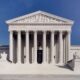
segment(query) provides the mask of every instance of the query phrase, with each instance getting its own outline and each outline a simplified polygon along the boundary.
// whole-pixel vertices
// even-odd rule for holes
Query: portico
[[[10,56],[9,56],[11,61],[13,62],[11,63],[15,63],[30,64],[55,64],[53,65],[58,64],[64,64],[62,65],[66,64],[69,59],[70,42],[71,29],[73,22],[70,20],[65,19],[48,13],[41,11],[37,11],[39,12],[35,12],[18,18],[7,21],[8,26],[9,24],[10,40]]]

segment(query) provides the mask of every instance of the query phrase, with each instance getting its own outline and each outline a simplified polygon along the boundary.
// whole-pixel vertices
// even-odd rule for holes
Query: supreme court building
[[[70,48],[71,44],[70,40],[71,36],[71,30],[73,23],[73,21],[71,20],[66,19],[49,13],[42,11],[36,11],[38,12],[34,12],[17,18],[15,18],[11,20],[9,20],[6,22],[8,25],[10,35],[9,56],[10,61],[15,64],[15,63],[26,64],[35,64],[33,63],[40,64],[55,64],[53,65],[59,64],[63,64],[63,65],[67,64],[67,63],[70,59]]]

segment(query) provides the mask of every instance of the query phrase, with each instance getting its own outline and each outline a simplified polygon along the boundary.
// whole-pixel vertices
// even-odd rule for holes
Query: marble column
[[[67,36],[68,47],[67,45],[68,50],[67,48],[68,51],[67,56],[67,61],[70,60],[70,55],[69,57],[70,51],[70,42],[71,44],[70,40],[71,36],[71,32],[69,30]]]
[[[64,61],[63,59],[64,63],[66,63],[66,36],[65,38],[66,33],[64,36],[63,43],[63,57]]]
[[[17,58],[18,56],[17,62],[20,63],[21,63],[21,31],[18,31],[18,33],[17,38],[18,36],[17,40],[18,38],[17,45],[18,46],[17,53]]]
[[[60,50],[60,54],[58,55],[60,55],[60,59],[59,64],[63,65],[63,32],[61,30],[59,33],[59,39],[60,43],[59,46]]]
[[[37,63],[37,31],[34,31],[34,63]]]
[[[67,56],[68,50],[67,52],[68,48],[67,50],[68,47],[67,46],[68,44],[67,35],[66,33],[65,42],[65,63],[67,60]]]
[[[47,62],[46,57],[46,31],[44,31],[43,34],[43,63],[46,63]]]
[[[29,31],[26,31],[26,63],[29,63]]]
[[[10,41],[9,52],[10,61],[14,62],[13,61],[13,31],[10,31]]]
[[[54,55],[55,57],[54,48],[54,31],[52,31],[51,34],[51,63],[54,64],[55,64]]]
[[[66,40],[67,36],[66,38],[66,32],[64,32],[64,36],[63,43],[63,54],[64,64],[66,64],[66,56],[67,52],[66,54],[67,49],[67,45]]]

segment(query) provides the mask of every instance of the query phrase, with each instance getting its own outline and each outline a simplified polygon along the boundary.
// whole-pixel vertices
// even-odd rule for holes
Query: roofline
[[[39,10],[39,11],[34,12],[26,14],[27,15],[23,15],[19,17],[14,18],[6,21],[7,24],[11,24],[9,23],[16,21],[14,20],[18,20],[26,17],[40,13],[48,15],[52,17],[56,16],[55,17],[64,21],[67,21],[72,24],[75,22],[69,19],[58,16],[57,16],[53,14]]]
[[[73,25],[74,21],[66,18],[64,18],[60,16],[54,15],[54,14],[43,11],[39,11],[45,14],[47,14],[51,16],[51,17],[55,17],[54,16],[59,19],[61,19],[65,21],[70,21]]]

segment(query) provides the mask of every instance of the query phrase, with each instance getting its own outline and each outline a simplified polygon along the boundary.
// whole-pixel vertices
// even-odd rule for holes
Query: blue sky
[[[70,19],[74,21],[74,24],[72,29],[71,42],[72,45],[80,45],[80,0],[0,0],[0,45],[4,45],[9,44],[9,38],[8,25],[6,25],[5,21],[19,16],[25,15],[25,14],[33,12],[39,10],[46,11],[56,15]]]

